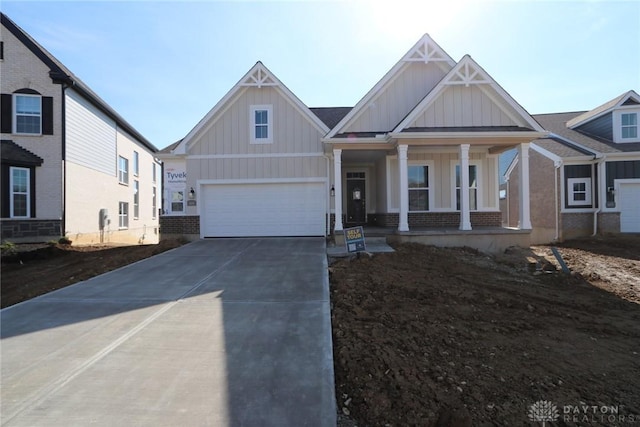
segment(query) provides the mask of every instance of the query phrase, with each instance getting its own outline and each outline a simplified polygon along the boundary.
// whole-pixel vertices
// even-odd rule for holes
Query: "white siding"
[[[73,90],[66,90],[66,145],[67,161],[75,163],[111,175],[116,175],[116,124],[99,110]]]
[[[409,127],[446,127],[469,126],[513,126],[518,124],[509,117],[500,106],[495,103],[490,97],[477,86],[470,86],[454,85],[448,87]]]
[[[431,62],[426,64],[418,62],[411,62],[406,64],[393,81],[384,88],[360,113],[355,119],[344,128],[341,132],[355,132],[374,131],[379,132],[392,130],[436,85],[444,77],[445,73],[437,64]]]

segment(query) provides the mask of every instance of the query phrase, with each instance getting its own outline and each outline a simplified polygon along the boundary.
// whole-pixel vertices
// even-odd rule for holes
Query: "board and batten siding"
[[[99,110],[75,91],[69,89],[65,91],[66,97],[66,160],[110,175],[116,175],[116,123]]]
[[[188,155],[213,155],[295,153],[321,153],[323,149],[321,141],[322,133],[275,87],[249,87],[243,89],[221,109],[221,113],[214,120],[188,147]],[[268,144],[250,144],[251,121],[250,110],[251,105],[272,105],[273,142]]]
[[[359,115],[346,126],[343,132],[380,132],[392,130],[436,85],[446,74],[436,63],[431,62],[426,64],[419,62],[410,62],[405,64],[393,81],[386,86],[375,98],[371,100],[368,107],[363,108]]]
[[[611,141],[613,140],[613,115],[610,111],[609,113],[590,121],[576,128],[578,130],[585,133],[602,137]]]
[[[476,86],[467,87],[460,85],[449,86],[409,127],[449,127],[472,126],[512,126],[520,124],[515,122],[481,89]]]
[[[187,159],[188,184],[193,187],[197,179],[262,179],[285,178],[300,178],[327,177],[327,160],[321,155],[309,157],[287,157],[235,158],[213,159]]]
[[[454,175],[453,169],[458,161],[458,155],[454,153],[439,153],[421,152],[411,153],[407,156],[409,164],[423,161],[433,163],[432,177],[434,182],[430,183],[430,188],[433,193],[434,206],[431,210],[440,211],[454,211],[456,206],[452,206],[452,196],[454,189],[453,179]],[[497,158],[483,153],[471,152],[469,156],[471,162],[478,162],[480,167],[479,188],[481,197],[479,210],[499,210],[496,205],[498,188],[497,177]],[[388,181],[390,189],[399,189],[398,162],[396,156],[388,156]],[[399,212],[399,201],[398,190],[390,192],[390,205],[386,207],[388,212]]]

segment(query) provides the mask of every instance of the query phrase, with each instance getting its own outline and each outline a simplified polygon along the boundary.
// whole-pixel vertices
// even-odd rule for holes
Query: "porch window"
[[[591,205],[591,178],[568,178],[568,206],[587,206]]]
[[[470,210],[477,210],[478,208],[477,198],[478,198],[478,165],[469,165],[469,206]],[[456,199],[456,210],[460,210],[460,195],[461,179],[460,166],[458,163],[455,167]]]
[[[429,184],[429,167],[425,165],[409,165],[408,171],[409,211],[427,211],[430,209],[429,202],[430,182]]]

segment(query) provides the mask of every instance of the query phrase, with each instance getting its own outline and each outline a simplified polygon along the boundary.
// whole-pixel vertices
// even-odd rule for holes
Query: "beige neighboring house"
[[[6,16],[1,14],[0,59],[2,166],[2,241],[20,242],[52,240],[65,235],[77,244],[111,242],[126,243],[157,243],[159,239],[159,204],[162,185],[160,172],[162,164],[154,157],[157,149],[54,57]]]
[[[353,108],[308,108],[259,61],[183,139],[158,153],[165,164],[165,189],[162,223],[163,233],[189,235],[193,237],[246,236],[342,236],[343,228],[360,224],[394,229],[394,239],[425,241],[443,245],[474,245],[494,251],[510,244],[528,244],[530,225],[528,202],[523,202],[519,214],[519,231],[501,228],[498,161],[500,153],[513,148],[527,156],[530,142],[548,134],[487,72],[468,55],[456,62],[426,34],[403,57]],[[518,188],[528,201],[529,183],[526,167]]]
[[[600,233],[640,233],[640,94],[631,90],[589,111],[534,115],[535,119],[550,133],[547,137],[532,142],[529,159],[531,198],[532,243],[544,243]],[[507,181],[507,204],[506,221],[512,226],[517,223],[519,201],[520,197],[517,190],[520,165],[520,158],[516,156],[505,174]]]

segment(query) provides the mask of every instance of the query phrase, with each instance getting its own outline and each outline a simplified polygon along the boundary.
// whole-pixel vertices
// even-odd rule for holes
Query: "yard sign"
[[[360,227],[349,228],[344,230],[345,241],[348,253],[366,251],[364,234],[363,227],[359,226]]]

